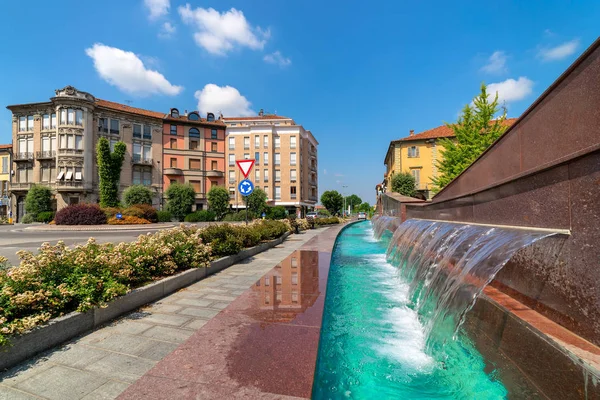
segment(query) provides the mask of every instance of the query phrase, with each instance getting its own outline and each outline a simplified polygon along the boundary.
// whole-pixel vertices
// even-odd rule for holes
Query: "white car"
[[[367,219],[366,214],[365,212],[359,212],[358,215],[358,220],[365,220]]]
[[[306,215],[306,219],[313,219],[318,218],[318,213],[316,212],[308,212]]]

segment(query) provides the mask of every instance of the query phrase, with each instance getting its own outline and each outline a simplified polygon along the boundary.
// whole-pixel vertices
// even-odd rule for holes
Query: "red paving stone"
[[[274,399],[288,396],[309,398],[312,389],[331,253],[337,235],[342,226],[331,228],[310,240],[267,273],[249,289],[125,391],[118,399],[180,399],[249,398]]]

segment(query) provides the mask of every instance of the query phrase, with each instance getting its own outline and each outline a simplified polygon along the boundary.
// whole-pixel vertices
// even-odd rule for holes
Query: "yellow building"
[[[10,179],[12,144],[6,144],[4,145],[0,145],[0,219],[8,218],[8,213],[10,209],[9,204],[9,187]]]
[[[409,172],[415,177],[416,187],[419,194],[418,197],[425,199],[430,199],[433,195],[431,191],[433,186],[432,178],[438,177],[437,162],[442,156],[443,147],[440,143],[440,139],[445,138],[454,138],[454,133],[451,129],[444,125],[416,134],[411,130],[409,136],[398,140],[391,141],[384,162],[386,169],[383,185],[387,190],[391,189],[391,179],[393,175],[402,172]],[[506,119],[504,123],[508,126],[512,125],[516,121],[516,117],[510,119]]]

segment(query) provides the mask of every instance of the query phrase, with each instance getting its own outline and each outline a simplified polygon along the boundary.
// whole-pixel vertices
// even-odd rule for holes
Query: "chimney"
[[[187,116],[188,114],[188,110],[184,110],[184,116]]]
[[[264,110],[262,109],[261,108],[258,114],[258,116],[263,117],[264,115]]]
[[[410,130],[409,136],[414,136],[414,130]]]

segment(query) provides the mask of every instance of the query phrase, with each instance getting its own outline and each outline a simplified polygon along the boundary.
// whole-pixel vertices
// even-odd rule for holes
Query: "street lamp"
[[[346,208],[346,200],[345,191],[344,189],[348,187],[347,185],[343,185],[342,188],[343,188],[342,192],[344,199],[344,207],[342,216],[345,216]]]

